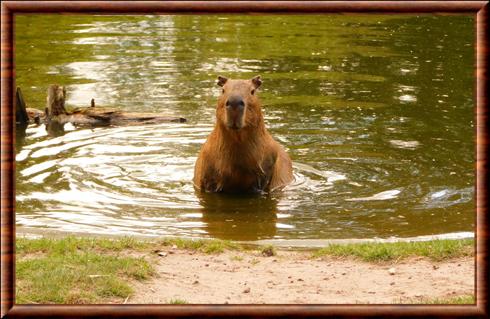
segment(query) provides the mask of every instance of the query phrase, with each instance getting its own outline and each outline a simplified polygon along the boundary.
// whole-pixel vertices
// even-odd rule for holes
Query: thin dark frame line
[[[1,207],[2,211],[1,218],[1,316],[18,317],[34,316],[39,317],[55,317],[136,316],[159,317],[164,316],[251,316],[274,317],[295,315],[300,316],[335,316],[350,317],[382,315],[410,316],[442,315],[448,317],[470,316],[481,317],[488,315],[488,291],[484,283],[488,275],[487,259],[488,235],[486,228],[488,223],[485,188],[488,173],[486,152],[488,151],[486,98],[488,49],[486,39],[487,33],[488,1],[276,1],[172,1],[166,2],[144,1],[139,2],[123,1],[75,1],[71,2],[61,1],[7,1],[2,3],[1,46],[2,58],[1,81]],[[14,209],[15,205],[14,178],[15,167],[14,144],[15,133],[13,107],[14,69],[13,24],[15,14],[31,14],[53,13],[74,14],[200,14],[221,13],[244,14],[250,13],[267,14],[314,14],[337,13],[467,13],[476,14],[476,185],[476,262],[477,266],[475,279],[480,285],[476,285],[477,305],[317,305],[114,305],[14,305],[15,271],[14,264],[15,218]]]

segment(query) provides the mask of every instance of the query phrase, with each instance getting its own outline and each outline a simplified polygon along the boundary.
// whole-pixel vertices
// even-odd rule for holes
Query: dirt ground
[[[265,257],[258,252],[240,252],[230,251],[215,255],[210,255],[182,250],[169,250],[155,258],[154,265],[158,275],[146,282],[134,282],[135,293],[125,303],[167,303],[178,300],[193,304],[262,304],[342,304],[365,303],[403,303],[426,299],[447,298],[474,293],[474,258],[463,258],[440,262],[435,262],[422,257],[382,263],[368,263],[349,258],[343,259],[328,257],[312,259],[311,254],[304,252],[279,251],[276,256]]]

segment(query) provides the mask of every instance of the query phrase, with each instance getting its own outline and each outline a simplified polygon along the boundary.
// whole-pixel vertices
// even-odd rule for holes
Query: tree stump
[[[47,102],[47,106],[45,112],[48,118],[67,114],[65,107],[65,103],[66,91],[64,87],[57,85],[50,85],[48,89]]]

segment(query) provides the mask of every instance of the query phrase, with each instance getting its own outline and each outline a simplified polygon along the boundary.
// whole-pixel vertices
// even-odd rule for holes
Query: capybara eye
[[[252,89],[251,92],[252,95],[254,95],[255,91],[255,89]]]
[[[223,95],[225,92],[225,90],[223,88],[222,91]]]

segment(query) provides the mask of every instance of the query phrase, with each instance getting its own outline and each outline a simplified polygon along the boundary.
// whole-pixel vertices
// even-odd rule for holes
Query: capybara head
[[[217,120],[227,128],[231,130],[239,130],[248,127],[256,126],[262,119],[262,115],[260,107],[260,103],[256,95],[256,91],[262,83],[260,76],[257,76],[249,80],[234,80],[219,76],[217,84],[222,87],[222,95],[219,97],[217,111]]]

